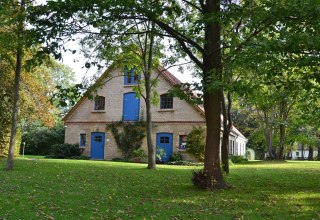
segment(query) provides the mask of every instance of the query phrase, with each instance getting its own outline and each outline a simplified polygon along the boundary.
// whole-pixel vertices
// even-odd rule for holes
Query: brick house
[[[68,113],[64,118],[64,122],[66,127],[65,134],[65,143],[79,143],[80,147],[84,148],[84,154],[94,159],[101,159],[110,160],[114,158],[123,157],[116,144],[111,132],[106,125],[120,120],[127,121],[135,121],[143,118],[146,111],[144,101],[136,98],[133,88],[136,84],[135,75],[130,71],[119,68],[111,67],[96,81],[101,85],[94,94],[97,98],[93,100],[86,98],[82,98]],[[205,126],[204,110],[201,106],[191,105],[185,101],[178,98],[169,96],[167,93],[174,85],[182,83],[167,70],[157,71],[159,75],[159,81],[156,89],[161,98],[158,106],[152,106],[152,118],[154,127],[152,137],[156,145],[166,150],[165,162],[173,152],[180,152],[186,160],[194,160],[194,158],[186,153],[185,144],[187,134],[191,131],[194,126]],[[245,155],[247,139],[235,128],[233,128],[230,135],[230,140],[229,153],[235,155]],[[142,147],[147,153],[147,142],[145,137]]]

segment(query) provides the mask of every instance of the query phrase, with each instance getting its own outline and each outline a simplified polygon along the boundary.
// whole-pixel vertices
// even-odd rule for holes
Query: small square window
[[[94,138],[94,142],[102,142],[102,136],[95,136]]]
[[[80,134],[80,141],[79,146],[82,147],[86,146],[86,135],[87,134],[84,133]]]
[[[296,156],[298,157],[299,156],[299,152],[296,152]]]
[[[179,149],[183,150],[186,149],[187,141],[187,135],[180,135],[179,138]]]
[[[164,144],[169,143],[170,143],[170,138],[168,137],[160,137],[160,143],[166,143]]]

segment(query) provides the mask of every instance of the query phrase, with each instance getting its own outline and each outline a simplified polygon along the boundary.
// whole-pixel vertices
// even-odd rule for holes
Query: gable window
[[[127,85],[133,85],[138,83],[140,75],[136,73],[135,74],[135,70],[136,69],[132,68],[129,70],[127,66],[124,69],[124,84]]]
[[[80,141],[79,146],[81,147],[85,147],[86,145],[86,134],[85,133],[81,133],[80,136]]]
[[[160,109],[173,109],[173,97],[171,95],[167,94],[164,94],[160,96]]]
[[[95,97],[94,110],[105,110],[105,97],[101,96],[97,96]]]

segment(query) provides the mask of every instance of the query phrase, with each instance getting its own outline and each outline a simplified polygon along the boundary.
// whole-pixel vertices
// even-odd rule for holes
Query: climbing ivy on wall
[[[115,122],[107,126],[111,131],[115,139],[117,145],[123,154],[124,158],[126,161],[133,157],[133,154],[134,150],[141,148],[142,143],[143,139],[145,136],[146,129],[145,128],[145,122],[141,121],[133,122],[128,122],[118,121],[120,122]]]

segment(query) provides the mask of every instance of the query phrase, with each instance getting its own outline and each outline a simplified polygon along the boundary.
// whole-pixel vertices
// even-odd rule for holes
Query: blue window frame
[[[85,147],[86,145],[86,134],[85,133],[81,133],[80,136],[80,141],[79,146],[81,147]]]
[[[140,75],[135,73],[135,69],[133,68],[132,68],[129,70],[127,66],[125,66],[124,71],[124,85],[133,85],[137,84],[140,78]]]
[[[129,92],[131,93],[125,93],[123,96],[123,120],[126,121],[137,121],[139,120],[140,108],[140,99],[138,98],[136,98],[136,96],[134,92]]]

